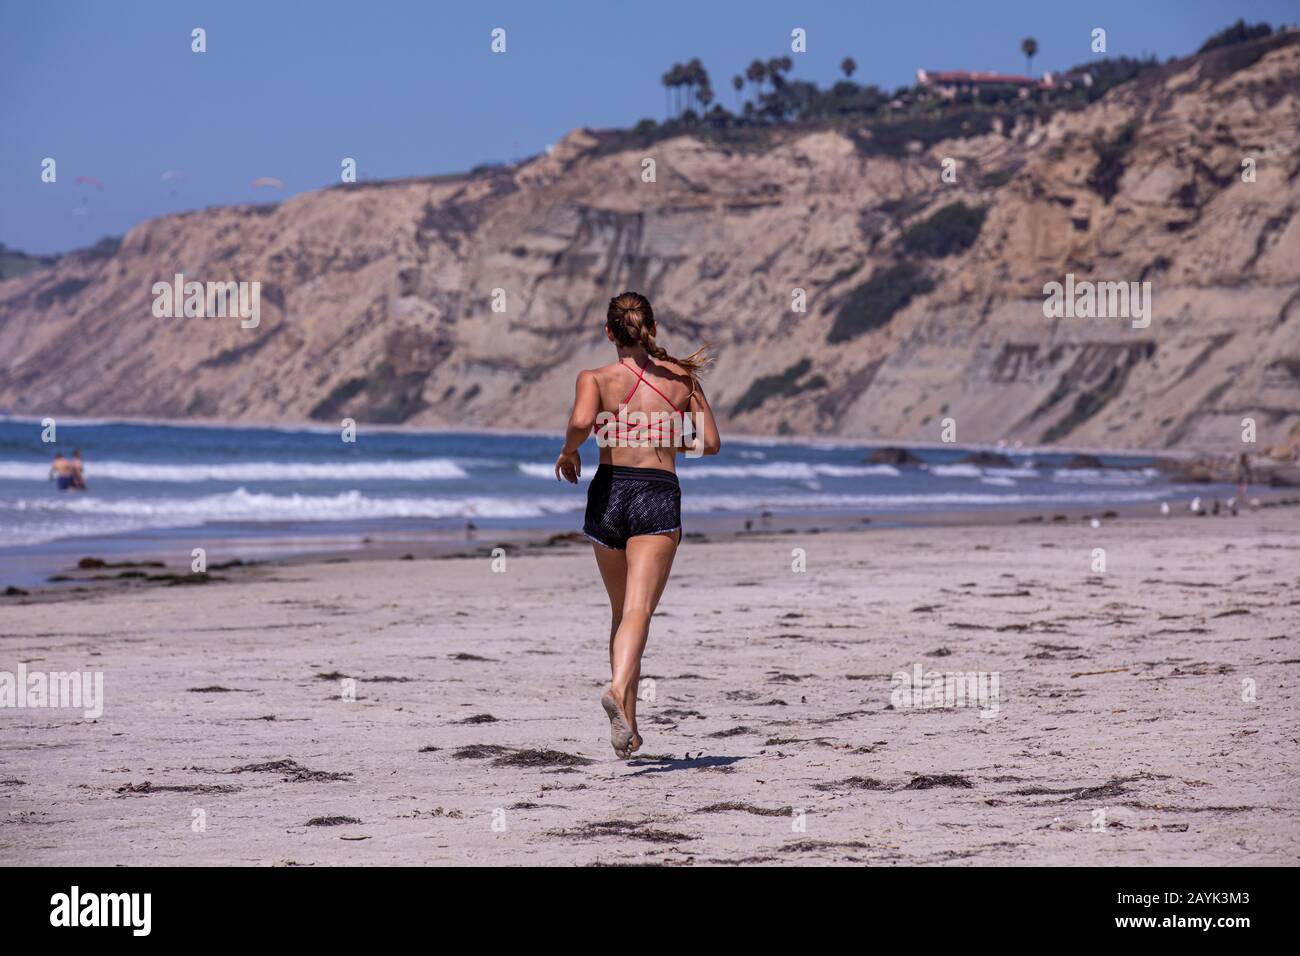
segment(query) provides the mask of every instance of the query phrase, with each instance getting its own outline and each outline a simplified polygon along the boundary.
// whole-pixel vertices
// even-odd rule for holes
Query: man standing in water
[[[78,467],[61,453],[56,453],[49,474],[49,480],[55,481],[58,490],[63,491],[73,487],[73,480]]]

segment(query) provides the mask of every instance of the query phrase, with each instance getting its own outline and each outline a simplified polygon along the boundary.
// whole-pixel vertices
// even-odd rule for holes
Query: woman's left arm
[[[576,484],[581,473],[581,462],[578,450],[592,430],[599,407],[599,387],[593,372],[585,370],[579,373],[576,384],[574,403],[567,428],[565,442],[555,466],[557,481],[562,477],[571,483]]]
[[[721,449],[721,438],[709,403],[702,387],[696,383],[687,405],[697,417],[698,428],[695,437],[699,451],[705,455],[716,455]]]

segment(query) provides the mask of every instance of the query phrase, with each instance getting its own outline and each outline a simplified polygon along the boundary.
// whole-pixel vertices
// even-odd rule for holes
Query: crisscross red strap
[[[645,379],[645,369],[637,364],[637,382],[635,383],[622,404],[626,405],[636,391],[640,384],[644,383],[672,406],[673,410],[679,413],[683,412],[671,400],[651,382]],[[632,370],[632,366],[628,366],[621,358],[619,364]]]
[[[650,381],[645,378],[646,369],[635,363],[637,380],[621,404],[625,407],[639,387],[643,383],[667,402],[678,415],[684,414],[669,398]],[[644,429],[661,435],[661,425],[644,425],[635,427],[632,431]],[[627,368],[631,371],[633,367],[620,359],[619,364]],[[626,440],[628,430],[625,426],[622,438]]]

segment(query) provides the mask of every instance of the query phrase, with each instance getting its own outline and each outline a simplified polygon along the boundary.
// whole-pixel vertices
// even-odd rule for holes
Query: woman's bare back
[[[625,434],[629,441],[620,440],[600,450],[600,462],[630,467],[647,467],[675,471],[675,458],[680,449],[671,444],[674,432],[680,433],[681,417],[677,412],[688,412],[694,389],[690,376],[674,363],[649,358],[643,370],[632,358],[592,370],[599,387],[601,412],[609,416],[617,416],[622,405],[626,404],[627,424],[612,424],[603,432],[616,440]],[[648,428],[636,413],[644,413],[648,418]],[[645,443],[645,447],[629,447],[639,441]],[[597,424],[597,435],[602,434],[602,427]]]

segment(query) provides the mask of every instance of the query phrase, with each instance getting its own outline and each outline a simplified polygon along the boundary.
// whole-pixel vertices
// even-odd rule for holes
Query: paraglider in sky
[[[281,180],[271,177],[262,177],[254,180],[251,184],[253,188],[264,187],[271,187],[283,192],[284,186]]]
[[[171,183],[172,185],[169,191],[171,197],[177,197],[177,192],[176,185],[185,178],[181,172],[174,170],[167,170],[162,173],[159,180],[164,183]]]
[[[74,180],[74,184],[80,186],[93,186],[96,192],[103,192],[103,182],[94,177],[85,175],[77,175]],[[80,195],[79,205],[72,210],[73,216],[84,217],[91,215],[87,196],[83,191]]]

